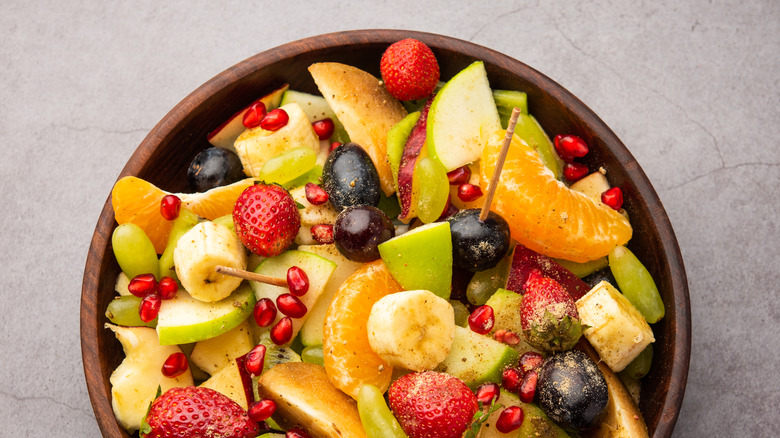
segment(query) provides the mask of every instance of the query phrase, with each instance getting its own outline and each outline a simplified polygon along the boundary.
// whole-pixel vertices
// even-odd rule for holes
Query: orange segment
[[[112,203],[116,221],[120,224],[129,222],[137,225],[143,229],[151,240],[158,254],[162,253],[165,249],[172,222],[163,218],[160,212],[160,203],[162,198],[169,193],[140,178],[130,176],[119,179],[112,190]],[[192,194],[180,193],[175,194],[182,200],[182,207],[189,209],[198,215],[210,220],[232,213],[234,204],[244,189],[253,183],[254,179],[248,178],[232,184],[212,189],[205,192]]]
[[[202,193],[186,194],[177,194],[182,200],[182,207],[189,209],[198,215],[207,219],[212,220],[228,214],[232,214],[235,202],[244,190],[256,181],[252,178],[247,178],[229,185],[214,188]]]
[[[545,167],[536,151],[514,135],[498,184],[491,209],[502,216],[509,224],[512,238],[532,249],[550,257],[582,262],[593,260],[608,254],[616,245],[623,245],[631,238],[632,228],[627,219],[606,205],[596,202],[584,194],[572,190],[556,179],[553,173]],[[493,173],[506,131],[498,131],[489,138],[483,151],[481,173],[483,191],[487,194],[487,184]]]
[[[327,311],[324,324],[323,339],[324,367],[333,385],[357,400],[359,389],[365,384],[373,384],[383,392],[389,387],[393,370],[380,356],[371,350],[366,325],[373,304],[386,295],[404,290],[393,278],[381,259],[361,267],[348,277],[336,293]]]

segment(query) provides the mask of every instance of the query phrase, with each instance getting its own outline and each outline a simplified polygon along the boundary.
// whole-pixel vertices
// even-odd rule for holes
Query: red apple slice
[[[534,269],[538,270],[545,276],[551,278],[561,284],[575,302],[591,289],[587,284],[575,275],[552,259],[544,255],[538,253],[520,244],[516,244],[514,251],[506,288],[519,293],[523,293],[523,286],[527,280],[529,275]]]
[[[413,192],[412,188],[413,184],[413,175],[416,164],[424,148],[426,137],[427,118],[432,100],[430,98],[420,112],[420,116],[406,141],[403,151],[398,173],[398,196],[402,211],[400,217],[403,221],[415,217],[412,200]]]
[[[207,139],[213,146],[227,149],[235,151],[233,145],[238,136],[244,131],[243,118],[245,113],[249,107],[258,102],[263,102],[269,111],[278,107],[285,91],[289,88],[289,84],[285,84],[268,94],[254,101],[246,107],[236,113],[221,125],[207,135]]]

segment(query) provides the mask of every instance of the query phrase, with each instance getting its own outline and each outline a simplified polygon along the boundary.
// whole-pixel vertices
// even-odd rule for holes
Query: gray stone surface
[[[778,296],[780,249],[778,238],[780,151],[772,125],[780,120],[780,1],[547,1],[543,2],[355,1],[206,2],[158,1],[132,2],[4,0],[0,18],[0,207],[0,245],[6,253],[0,284],[4,304],[0,327],[0,406],[3,436],[99,436],[84,383],[79,343],[79,301],[84,262],[96,220],[115,179],[137,145],[162,116],[192,90],[227,67],[258,52],[303,37],[340,30],[367,28],[394,28],[422,30],[461,38],[501,51],[542,71],[582,99],[613,129],[634,154],[656,188],[674,225],[687,267],[693,315],[693,350],[688,388],[675,436],[780,436],[777,328],[780,322]]]

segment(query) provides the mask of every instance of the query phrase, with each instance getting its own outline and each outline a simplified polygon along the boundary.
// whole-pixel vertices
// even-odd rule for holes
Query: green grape
[[[616,246],[609,254],[609,265],[618,287],[623,294],[645,318],[651,325],[663,318],[665,311],[661,297],[656,285],[650,273],[632,252],[624,246]]]
[[[502,288],[506,287],[510,265],[510,257],[504,257],[495,267],[475,273],[467,286],[466,297],[471,304],[480,306],[485,304],[498,288]]]
[[[158,258],[152,242],[140,227],[131,223],[126,223],[118,226],[114,231],[112,237],[112,246],[115,257],[122,271],[131,279],[138,275],[149,273],[154,274],[159,280],[160,276]]]
[[[449,301],[453,308],[455,324],[462,327],[466,327],[468,323],[468,318],[470,314],[467,307],[461,301],[455,300],[449,300]]]
[[[634,379],[640,379],[646,375],[647,375],[651,367],[653,355],[653,347],[650,343],[620,374],[625,374]]]
[[[557,180],[563,179],[563,162],[555,150],[549,138],[541,126],[533,116],[525,114],[520,114],[515,129],[515,134],[526,142],[527,144],[538,152],[541,160],[554,174]]]
[[[132,295],[127,295],[115,299],[108,304],[105,315],[111,322],[117,325],[129,327],[141,326],[150,327],[156,327],[157,323],[157,318],[147,323],[141,320],[139,313],[139,307],[142,299]]]
[[[606,256],[593,260],[581,263],[574,262],[562,259],[553,259],[559,264],[571,272],[579,278],[583,278],[599,270],[607,267],[609,263],[607,256]]]
[[[202,219],[189,210],[182,208],[178,216],[173,222],[166,247],[160,257],[159,261],[160,277],[168,276],[174,279],[178,279],[175,270],[173,258],[173,253],[179,238],[196,225]]]
[[[316,163],[317,155],[315,151],[308,147],[296,147],[284,151],[267,160],[261,169],[258,175],[259,179],[267,183],[285,184],[303,175],[314,167]]]
[[[313,168],[302,175],[282,185],[285,189],[289,189],[302,186],[310,182],[316,184],[320,184],[322,175],[323,167],[317,163]]]
[[[322,345],[313,345],[303,348],[301,355],[302,362],[310,363],[320,365],[324,364]]]
[[[424,223],[431,223],[437,220],[443,212],[450,192],[450,188],[446,170],[438,160],[430,157],[425,157],[417,162],[413,174],[412,190],[413,194],[412,198],[415,203],[415,210],[420,220]]]
[[[365,384],[360,388],[357,401],[360,418],[368,438],[403,438],[407,437],[397,420],[393,415],[386,403],[382,393],[376,386],[369,384]]]

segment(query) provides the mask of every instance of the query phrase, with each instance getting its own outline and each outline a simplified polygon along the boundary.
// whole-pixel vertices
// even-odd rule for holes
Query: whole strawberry
[[[574,346],[582,335],[582,331],[575,303],[571,297],[558,282],[550,278],[537,275],[530,277],[525,284],[525,293],[522,300],[521,311],[521,327],[528,343],[537,348],[546,352],[557,352],[569,350]]]
[[[478,408],[478,403],[475,395],[462,381],[448,374],[431,371],[407,374],[398,379],[390,386],[388,394],[390,407],[405,433],[411,438],[460,438],[470,425]]]
[[[237,235],[245,247],[254,253],[266,257],[272,257],[278,255],[287,249],[292,243],[297,234],[300,227],[300,217],[296,203],[288,192],[280,186],[258,183],[246,188],[239,197],[234,206],[233,215],[234,227]]]
[[[259,433],[259,428],[257,423],[251,420],[241,406],[229,398],[218,392],[209,388],[195,387],[184,387],[172,388],[154,400],[139,433],[142,438],[180,438],[189,437],[212,438],[233,438],[256,437]]]
[[[414,39],[405,39],[390,45],[383,55],[380,62],[380,72],[386,88],[391,95],[400,100],[413,100],[426,98],[432,94],[439,80],[440,72],[438,63],[431,49],[423,43]]]

